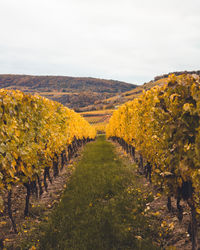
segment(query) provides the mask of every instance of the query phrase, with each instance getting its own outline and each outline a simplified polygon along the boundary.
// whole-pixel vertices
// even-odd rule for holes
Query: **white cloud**
[[[199,14],[200,2],[196,0],[171,0],[165,1],[155,0],[151,1],[147,0],[77,0],[0,0],[0,9],[1,36],[0,43],[0,73],[51,74],[56,74],[82,76],[89,76],[118,79],[134,83],[140,83],[152,79],[155,75],[171,71],[199,69],[200,47],[200,18]]]

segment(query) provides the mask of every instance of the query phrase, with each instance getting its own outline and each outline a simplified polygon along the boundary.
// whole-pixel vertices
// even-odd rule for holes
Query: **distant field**
[[[108,114],[112,114],[114,110],[115,109],[108,109],[104,110],[96,110],[83,112],[79,113],[85,117],[89,114],[89,115],[94,114],[92,115],[99,114],[103,114],[101,115]]]
[[[111,117],[114,110],[113,109],[111,110],[103,110],[87,112],[79,113],[93,126],[94,126],[98,133],[104,133],[106,128],[107,123],[108,124],[110,117]]]

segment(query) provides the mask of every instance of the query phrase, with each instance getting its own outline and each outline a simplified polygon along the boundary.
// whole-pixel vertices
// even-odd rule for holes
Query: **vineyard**
[[[101,110],[99,111],[84,112],[80,114],[89,122],[92,127],[94,127],[98,134],[99,133],[105,133],[106,127],[108,123],[111,116],[112,116],[113,110]]]
[[[72,157],[81,146],[95,138],[96,132],[80,115],[58,103],[49,100],[42,97],[36,96],[26,95],[19,91],[11,91],[2,89],[0,92],[0,111],[1,115],[0,120],[0,202],[0,208],[2,213],[6,209],[12,224],[14,232],[17,233],[17,228],[12,211],[12,191],[15,186],[23,185],[26,189],[26,198],[24,208],[24,216],[29,216],[29,203],[30,197],[33,193],[38,197],[44,192],[43,187],[47,192],[47,177],[52,183],[52,176],[56,177],[60,171]]]
[[[130,94],[134,93],[134,98],[122,105],[118,109],[87,112],[79,114],[57,102],[36,95],[32,96],[19,91],[0,89],[0,231],[5,229],[5,225],[9,228],[8,232],[0,234],[0,249],[13,249],[16,242],[19,249],[117,249],[177,249],[173,245],[172,235],[175,225],[180,232],[184,216],[188,216],[186,234],[188,238],[186,249],[198,250],[199,245],[200,207],[200,76],[184,74],[177,76],[172,74],[165,78],[161,85],[155,86],[140,94],[132,90]],[[58,187],[62,189],[62,193],[54,204],[52,213],[43,215],[44,219],[31,212],[41,205],[40,200],[46,199],[44,195],[54,196],[54,192]],[[14,235],[21,236],[21,224],[30,222],[32,217],[39,225],[33,229],[29,224],[30,234],[24,226],[25,235],[21,242],[13,241],[10,247],[5,238]],[[158,221],[161,211],[157,200],[163,198],[166,216],[170,218],[169,226],[163,217]],[[63,178],[65,171],[71,171],[67,179]],[[32,196],[37,201],[38,207],[33,203]],[[174,223],[174,214],[177,218],[178,223]],[[18,210],[17,205],[23,212],[23,216]],[[106,140],[104,135],[96,135],[106,133]],[[152,212],[150,206],[154,206]],[[43,203],[44,207],[49,205]]]
[[[199,183],[200,175],[200,155],[199,151],[200,139],[200,127],[199,123],[200,113],[200,80],[198,76],[184,75],[178,76],[170,75],[167,83],[161,87],[155,87],[148,91],[143,93],[139,98],[127,103],[114,112],[107,128],[107,137],[119,143],[138,163],[139,171],[145,174],[148,179],[160,190],[162,194],[168,196],[168,201],[167,206],[170,212],[172,209],[171,200],[173,196],[176,200],[179,221],[182,221],[184,214],[184,209],[180,202],[184,200],[189,207],[191,212],[191,220],[188,226],[188,231],[191,236],[192,242],[192,249],[198,249],[198,223],[200,211],[200,187]]]

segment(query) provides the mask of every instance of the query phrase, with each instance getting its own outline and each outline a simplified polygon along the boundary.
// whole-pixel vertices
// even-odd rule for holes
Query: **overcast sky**
[[[157,75],[173,71],[186,70],[200,70],[200,0],[106,0],[0,0],[0,74],[10,73],[21,74],[48,75],[85,76],[119,80],[141,84],[152,79]]]

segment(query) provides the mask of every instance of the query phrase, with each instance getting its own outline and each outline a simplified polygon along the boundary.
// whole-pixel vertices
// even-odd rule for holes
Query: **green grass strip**
[[[145,215],[146,203],[150,201],[151,197],[146,194],[145,198],[137,184],[134,176],[132,168],[120,160],[116,154],[114,147],[110,142],[106,141],[104,136],[99,136],[96,141],[87,145],[79,162],[77,163],[76,168],[65,191],[61,202],[57,208],[53,213],[48,223],[41,228],[40,249],[92,250],[131,249],[156,249],[151,243],[151,237],[154,229],[151,221],[149,217]]]

